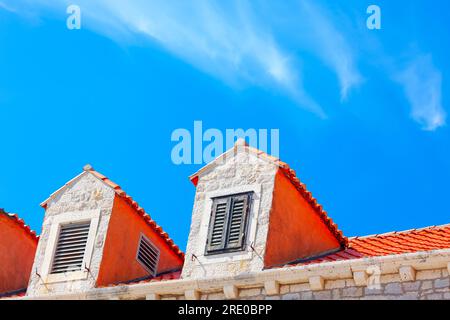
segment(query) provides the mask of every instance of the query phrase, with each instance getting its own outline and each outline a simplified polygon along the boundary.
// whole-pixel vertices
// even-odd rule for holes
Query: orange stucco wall
[[[264,260],[266,267],[277,266],[300,259],[316,256],[329,251],[340,248],[340,246],[337,240],[314,210],[282,172],[278,170],[275,180],[272,208],[271,209],[268,235]]]
[[[0,294],[19,290],[27,288],[32,266],[34,259],[38,241],[29,236],[23,228],[19,225],[10,217],[0,212]]]
[[[161,273],[179,268],[183,266],[183,260],[174,253],[168,246],[135,211],[135,210],[120,197],[116,195],[105,241],[103,256],[97,281],[97,286],[100,286],[137,279],[143,277],[148,276],[148,273],[136,259],[137,251],[141,233],[142,233],[155,245],[160,249],[160,256],[157,273]]]

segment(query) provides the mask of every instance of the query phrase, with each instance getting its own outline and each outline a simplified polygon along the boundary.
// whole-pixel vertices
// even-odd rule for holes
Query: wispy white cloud
[[[303,84],[302,57],[298,53],[299,48],[310,51],[335,73],[339,83],[341,99],[345,100],[352,89],[364,81],[357,64],[358,50],[349,39],[350,30],[343,30],[341,17],[312,0],[297,0],[274,4],[263,0],[256,2],[238,0],[222,1],[208,0],[173,1],[165,0],[78,0],[77,4],[82,8],[82,26],[122,43],[141,37],[157,43],[167,51],[199,69],[232,85],[254,85],[283,92],[303,107],[324,117],[323,109],[308,93]],[[383,68],[389,74],[395,73],[395,78],[403,87],[411,108],[411,116],[426,130],[434,130],[446,124],[446,113],[441,103],[442,76],[434,66],[430,56],[423,56],[413,60],[400,72],[396,72],[398,63],[392,63],[392,67]],[[66,18],[65,8],[73,1],[65,0],[0,0],[0,8],[20,13],[40,12],[44,14],[50,11],[62,19]],[[273,18],[273,10],[277,10],[275,16],[284,18],[282,22]],[[266,10],[256,10],[256,4],[262,5]],[[390,60],[389,56],[382,54],[380,59]]]
[[[340,82],[341,94],[341,99],[344,100],[347,98],[350,89],[360,84],[363,79],[357,67],[355,50],[342,32],[341,24],[333,19],[332,15],[323,8],[308,0],[302,0],[300,3],[301,17],[299,20],[302,25],[302,29],[310,33],[313,37],[308,40],[308,45],[311,45],[316,54],[335,72]]]
[[[14,7],[9,6],[9,5],[2,1],[0,1],[0,9],[4,9],[4,10],[12,12],[16,12],[16,9],[15,11]]]
[[[144,36],[158,43],[168,51],[205,72],[220,78],[231,84],[250,84],[283,91],[300,105],[316,114],[323,115],[322,109],[304,89],[301,81],[302,75],[297,58],[292,57],[277,41],[262,19],[252,16],[252,3],[236,0],[226,2],[197,0],[188,1],[144,0],[125,1],[121,0],[80,0],[76,3],[82,8],[83,26],[119,41],[127,40],[137,36]],[[32,7],[41,6],[55,10],[72,2],[64,0],[54,1],[44,0],[14,0],[14,4],[22,2]],[[61,15],[65,18],[65,11],[61,11]],[[21,9],[26,9],[24,5]]]
[[[405,94],[411,106],[411,117],[422,126],[423,130],[433,131],[445,125],[447,115],[442,104],[442,77],[441,72],[433,65],[432,55],[422,55],[410,60],[405,69],[399,72],[395,75],[395,79],[403,86]]]

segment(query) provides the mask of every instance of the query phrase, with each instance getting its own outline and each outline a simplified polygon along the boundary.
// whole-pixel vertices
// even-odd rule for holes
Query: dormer
[[[45,211],[41,237],[35,258],[27,293],[31,296],[65,293],[81,293],[93,288],[154,278],[170,273],[179,273],[183,265],[184,255],[169,237],[131,197],[121,189],[121,187],[87,165],[82,173],[64,185],[41,204]]]
[[[243,140],[239,140],[234,147],[217,158],[190,177],[196,188],[196,192],[182,278],[197,278],[225,276],[236,276],[240,274],[255,272],[265,269],[313,259],[342,249],[347,244],[347,240],[306,188],[299,180],[287,164],[263,152],[249,146]]]
[[[16,214],[7,213],[2,209],[0,209],[0,298],[8,296],[21,295],[25,294],[28,283],[39,238],[21,218]]]

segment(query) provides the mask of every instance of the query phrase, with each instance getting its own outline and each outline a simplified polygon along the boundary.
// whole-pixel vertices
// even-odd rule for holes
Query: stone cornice
[[[321,263],[319,264],[280,268],[266,270],[256,273],[243,274],[235,277],[220,277],[195,280],[183,279],[158,282],[153,282],[93,289],[83,293],[72,293],[34,297],[24,297],[19,299],[153,299],[157,299],[165,295],[184,295],[190,299],[199,298],[201,293],[224,292],[231,298],[240,289],[263,287],[275,292],[280,284],[290,284],[309,283],[312,290],[320,290],[325,280],[354,279],[356,285],[365,285],[364,281],[367,277],[367,269],[372,266],[378,266],[381,274],[400,274],[400,278],[404,281],[411,281],[417,271],[450,268],[450,249],[440,250],[360,259]]]

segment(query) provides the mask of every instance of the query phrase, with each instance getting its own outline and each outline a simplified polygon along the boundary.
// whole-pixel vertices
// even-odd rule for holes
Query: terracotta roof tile
[[[147,283],[164,281],[180,279],[181,275],[181,270],[175,270],[177,271],[172,271],[157,275],[158,276],[151,277],[147,277],[130,280],[131,281],[121,282],[100,287],[113,287],[126,285],[130,285]]]
[[[11,292],[4,293],[0,293],[0,299],[8,299],[24,297],[26,294],[26,288],[22,289]]]
[[[394,232],[385,234],[362,237],[349,238],[348,246],[346,248],[334,253],[322,257],[310,259],[293,265],[299,265],[312,264],[331,261],[358,259],[368,257],[383,256],[408,253],[445,249],[450,249],[450,225],[444,225],[442,226],[434,226],[421,229],[417,229],[400,232]]]
[[[19,218],[17,214],[13,214],[5,212],[4,209],[0,209],[0,214],[4,214],[5,215],[9,218],[21,228],[25,231],[24,232],[34,240],[37,242],[39,238],[35,231],[31,230],[30,226],[26,225],[23,219]]]

